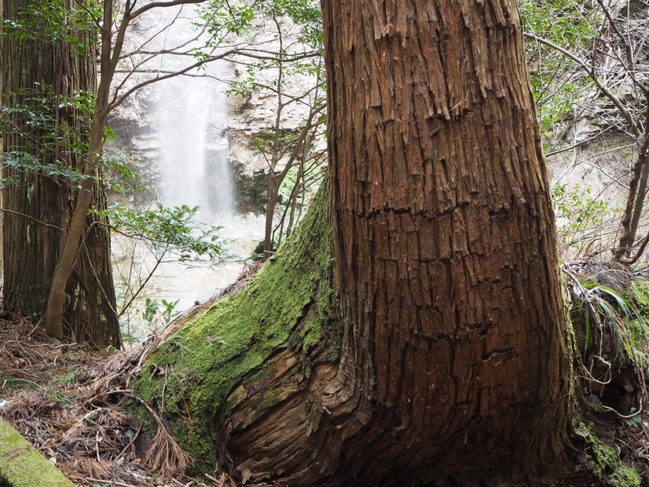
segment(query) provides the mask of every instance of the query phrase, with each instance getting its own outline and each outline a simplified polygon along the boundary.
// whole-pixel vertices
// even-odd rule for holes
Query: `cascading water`
[[[225,74],[223,65],[217,62],[204,65],[201,69],[160,82],[156,87],[158,98],[153,114],[159,140],[160,185],[159,190],[161,202],[167,206],[177,206],[185,204],[191,207],[197,206],[201,208],[199,216],[204,223],[216,223],[215,217],[229,217],[235,210],[231,172],[228,163],[227,139],[222,132],[227,123],[227,101],[223,91],[222,83],[216,80]],[[191,42],[195,34],[190,18],[183,16],[183,8],[179,10],[163,9],[161,23],[171,25],[160,42],[159,48],[167,50],[178,50],[187,51],[193,47],[199,47],[200,42]],[[162,56],[160,63],[160,72],[172,72],[182,70],[192,59],[182,55],[167,54]]]
[[[235,280],[242,268],[242,262],[250,256],[262,233],[261,219],[237,214],[228,155],[228,145],[224,130],[228,123],[226,98],[222,79],[227,79],[226,64],[218,62],[205,64],[204,68],[152,84],[151,98],[155,100],[149,113],[145,114],[152,122],[156,149],[156,164],[159,168],[158,200],[165,206],[199,206],[198,221],[211,226],[220,226],[219,236],[225,241],[225,262],[216,266],[194,266],[188,268],[185,264],[166,262],[158,268],[149,293],[154,299],[178,300],[176,310],[183,310],[216,294]],[[191,40],[197,35],[192,24],[196,17],[191,5],[178,8],[153,9],[156,13],[147,22],[152,26],[169,26],[156,35],[150,45],[157,50],[184,52],[185,54],[165,54],[157,58],[156,65],[146,67],[162,74],[179,71],[196,60],[189,54],[192,48],[200,46],[200,42]]]

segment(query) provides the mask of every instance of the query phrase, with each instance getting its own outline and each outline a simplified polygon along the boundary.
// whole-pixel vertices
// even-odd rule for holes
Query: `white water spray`
[[[223,130],[227,123],[227,104],[223,83],[218,80],[226,77],[224,64],[217,61],[173,78],[159,82],[156,88],[158,98],[153,115],[159,139],[160,201],[167,206],[200,206],[199,219],[208,224],[218,223],[218,217],[228,217],[234,213],[236,207],[234,199],[232,177],[228,161],[228,145]],[[195,60],[186,54],[201,45],[200,40],[193,41],[196,33],[192,25],[193,10],[187,7],[179,9],[162,8],[161,24],[170,26],[158,40],[160,49],[176,51],[176,54],[166,54],[161,57],[159,69],[163,73],[179,71]]]
[[[159,201],[166,206],[199,206],[198,220],[205,224],[220,226],[219,236],[225,240],[225,262],[216,266],[200,266],[188,268],[184,263],[166,263],[159,267],[153,280],[150,294],[156,298],[179,302],[175,310],[184,310],[215,295],[234,281],[243,267],[243,261],[250,256],[263,231],[260,217],[249,217],[237,214],[231,170],[228,158],[228,144],[224,129],[228,124],[228,113],[224,79],[228,78],[226,62],[217,61],[205,64],[203,68],[152,84],[155,102],[150,113],[157,141],[157,164],[159,168]],[[163,74],[180,71],[197,60],[191,56],[191,49],[201,46],[200,39],[195,41],[196,31],[192,23],[198,19],[191,5],[178,8],[154,9],[156,17],[148,22],[164,28],[151,44],[157,50],[176,51],[159,57],[154,68]]]

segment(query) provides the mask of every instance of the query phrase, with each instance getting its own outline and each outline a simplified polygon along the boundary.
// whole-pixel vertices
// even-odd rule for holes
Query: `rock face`
[[[137,174],[137,179],[141,186],[138,191],[127,191],[128,199],[133,205],[144,206],[157,200],[156,189],[159,184],[159,171],[156,163],[159,145],[156,139],[154,128],[149,114],[153,112],[152,88],[144,88],[132,96],[113,113],[109,120],[110,129],[115,133],[115,138],[110,138],[104,146],[107,154],[120,160]],[[120,197],[114,193],[112,197]]]

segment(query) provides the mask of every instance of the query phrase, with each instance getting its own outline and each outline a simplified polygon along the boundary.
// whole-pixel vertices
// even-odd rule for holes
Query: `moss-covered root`
[[[8,485],[12,487],[34,487],[38,486],[59,487],[74,487],[73,483],[68,480],[57,468],[46,459],[25,439],[11,426],[7,422],[0,418],[0,485]]]
[[[221,425],[236,411],[234,421],[240,428],[252,424],[274,407],[308,387],[313,363],[335,362],[339,331],[333,318],[332,247],[327,211],[327,194],[321,191],[301,226],[278,253],[277,257],[256,274],[246,288],[233,297],[224,299],[186,325],[157,349],[142,369],[142,375],[135,385],[134,392],[164,417],[181,446],[193,456],[197,470],[212,471],[217,460],[218,449],[224,449]],[[143,419],[150,415],[147,411],[140,411]]]

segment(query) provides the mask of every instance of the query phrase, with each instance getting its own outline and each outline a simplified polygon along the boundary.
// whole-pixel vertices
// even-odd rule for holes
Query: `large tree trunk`
[[[9,31],[4,40],[3,89],[6,107],[25,107],[52,120],[47,127],[34,127],[23,110],[7,118],[10,123],[5,129],[3,149],[6,158],[36,161],[48,165],[59,163],[79,170],[84,157],[83,145],[87,143],[87,124],[91,114],[70,105],[81,94],[95,94],[97,76],[94,52],[96,47],[95,35],[89,31],[76,32],[77,38],[74,44],[54,38],[52,31],[60,20],[50,23],[32,16],[26,17],[27,29],[33,30],[31,35],[13,35]],[[45,311],[54,269],[59,259],[65,230],[69,225],[77,194],[76,185],[65,178],[47,176],[44,171],[6,170],[4,176],[16,177],[16,183],[4,189],[4,220],[3,231],[4,307],[10,311],[41,316]],[[109,231],[105,218],[89,215],[87,219],[88,231],[73,274],[67,285],[66,337],[100,347],[110,345],[119,347],[121,343],[119,325],[115,311],[115,294],[111,268]],[[3,0],[4,19],[18,19],[26,9],[43,4],[40,0]],[[99,210],[106,209],[106,195],[99,182],[92,187],[94,207]],[[74,0],[66,0],[64,7],[69,12],[80,7]]]
[[[136,391],[164,411],[177,435],[204,469],[216,458],[245,483],[256,485],[472,485],[537,484],[543,465],[560,460],[567,431],[569,374],[553,221],[546,172],[525,65],[522,38],[514,0],[356,1],[323,0],[329,95],[331,194],[336,300],[332,300],[324,214],[317,206],[301,230],[244,292],[214,307],[155,352]]]
[[[421,2],[385,2],[375,9],[376,2],[324,2],[330,92],[332,193],[337,284],[341,294],[350,360],[362,383],[373,385],[369,399],[359,390],[359,409],[372,417],[353,444],[358,453],[376,449],[351,472],[383,478],[393,471],[395,458],[406,468],[430,465],[455,471],[488,459],[508,473],[529,472],[533,464],[550,460],[560,452],[566,425],[567,360],[564,348],[563,318],[553,220],[546,173],[527,74],[515,0]]]

